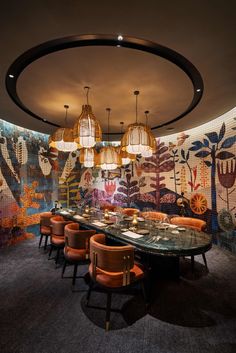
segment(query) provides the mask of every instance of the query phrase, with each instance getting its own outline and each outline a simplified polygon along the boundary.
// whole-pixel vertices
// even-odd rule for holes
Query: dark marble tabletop
[[[109,220],[111,224],[106,224],[105,222],[103,213],[95,210],[90,212],[88,218],[83,217],[84,214],[78,210],[60,209],[57,213],[67,218],[80,223],[83,227],[91,229],[91,228],[95,229],[99,232],[105,233],[109,237],[117,240],[125,244],[131,244],[141,251],[153,254],[157,254],[167,256],[183,256],[200,254],[209,250],[212,245],[212,236],[209,234],[184,227],[178,227],[165,223],[150,221],[146,221],[141,218],[138,218],[138,224],[135,228],[132,224],[132,217],[127,219],[119,214],[110,214]],[[148,233],[146,234],[138,234],[140,233]]]

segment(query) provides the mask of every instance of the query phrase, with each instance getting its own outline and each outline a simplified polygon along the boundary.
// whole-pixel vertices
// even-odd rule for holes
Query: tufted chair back
[[[206,222],[202,220],[188,217],[174,217],[170,219],[171,224],[179,225],[180,226],[184,226],[200,231],[204,231],[206,227]]]
[[[141,216],[144,218],[148,220],[152,220],[154,221],[156,220],[164,222],[165,221],[168,219],[168,215],[164,213],[160,212],[153,211],[149,211],[147,212],[143,212],[142,211]]]

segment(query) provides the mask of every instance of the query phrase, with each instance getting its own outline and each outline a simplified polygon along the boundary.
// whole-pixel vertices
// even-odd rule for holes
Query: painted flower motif
[[[105,185],[104,186],[106,193],[110,196],[112,196],[114,193],[116,189],[116,183],[111,181],[105,181]]]
[[[217,167],[218,177],[221,185],[228,189],[232,188],[235,182],[236,176],[236,160],[231,159],[231,161],[226,161],[226,166],[224,169],[224,162],[219,162],[217,163]],[[225,168],[225,173],[224,171]]]
[[[196,214],[200,215],[205,213],[207,210],[207,200],[204,194],[199,193],[195,193],[197,194],[192,195],[190,199],[190,207],[192,211]]]

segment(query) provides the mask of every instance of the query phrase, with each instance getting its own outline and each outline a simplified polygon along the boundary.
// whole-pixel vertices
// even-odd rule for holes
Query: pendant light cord
[[[88,99],[90,87],[86,86],[84,88],[86,91],[87,89],[86,93],[86,97],[87,105],[89,105],[89,100]]]
[[[146,119],[146,128],[148,125],[148,117],[149,111],[147,110],[143,113],[145,113]]]
[[[110,142],[110,115],[111,109],[110,108],[106,108],[106,110],[108,113],[108,142]]]
[[[136,97],[136,125],[138,122],[138,96],[140,92],[136,90],[135,92],[134,90],[134,94]]]
[[[65,111],[65,127],[68,127],[67,120],[67,110],[69,109],[69,105],[64,105]]]

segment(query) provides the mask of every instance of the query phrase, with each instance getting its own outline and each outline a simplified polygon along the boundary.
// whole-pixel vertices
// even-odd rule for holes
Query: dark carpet
[[[194,275],[191,274],[189,259],[181,260],[181,277],[179,281],[173,280],[156,279],[152,291],[152,302],[150,307],[146,312],[141,295],[126,295],[114,294],[112,301],[112,308],[122,309],[121,313],[115,312],[111,314],[111,328],[109,332],[104,332],[105,312],[86,307],[85,303],[87,286],[82,279],[78,279],[76,285],[76,292],[71,292],[71,278],[61,279],[61,267],[56,269],[53,261],[48,261],[43,249],[37,249],[38,239],[26,241],[15,246],[0,250],[0,353],[60,353],[87,352],[106,353],[110,352],[161,353],[227,353],[236,352],[236,257],[228,252],[215,247],[207,253],[207,257],[210,273],[207,273],[200,256],[195,257],[196,267]],[[93,292],[91,296],[91,305],[106,306],[106,294]],[[86,273],[87,267],[82,265],[79,269],[79,274]],[[67,267],[66,276],[72,276],[72,267]]]

